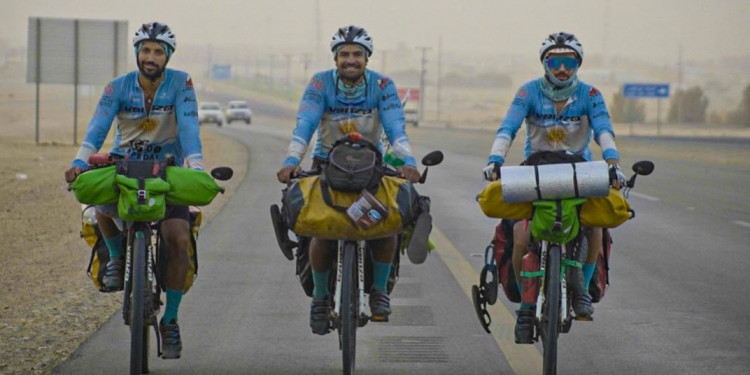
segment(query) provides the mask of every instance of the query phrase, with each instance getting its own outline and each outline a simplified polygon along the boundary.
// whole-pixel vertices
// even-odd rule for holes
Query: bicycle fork
[[[357,247],[357,268],[358,274],[357,281],[359,298],[358,299],[360,316],[359,317],[359,326],[363,326],[367,322],[366,316],[363,316],[365,309],[364,286],[364,255],[365,241],[359,241]],[[334,296],[334,313],[337,317],[340,316],[341,310],[342,281],[344,257],[344,241],[338,241],[337,264],[337,269],[336,282]]]
[[[547,287],[546,276],[547,260],[550,249],[549,243],[546,241],[541,241],[540,260],[540,272],[543,276],[541,277],[539,290],[537,298],[535,316],[538,322],[540,321],[542,316],[542,307],[545,300],[545,292]],[[561,322],[565,322],[570,318],[568,308],[568,304],[567,281],[566,272],[561,272],[560,275],[560,306],[561,306],[559,318]],[[553,251],[560,251],[560,258],[564,260],[566,252],[566,247],[564,244],[560,244],[552,247]],[[566,269],[564,265],[562,269]]]

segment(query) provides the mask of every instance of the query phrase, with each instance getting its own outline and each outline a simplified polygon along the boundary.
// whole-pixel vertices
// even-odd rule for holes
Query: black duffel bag
[[[359,192],[365,189],[372,191],[376,190],[383,175],[382,155],[375,145],[365,140],[357,133],[349,133],[351,134],[335,142],[328,155],[327,161],[323,169],[323,173],[327,182],[331,189],[342,191]]]

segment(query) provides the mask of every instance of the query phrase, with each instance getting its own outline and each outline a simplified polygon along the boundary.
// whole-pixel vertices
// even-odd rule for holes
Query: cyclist
[[[618,178],[613,183],[613,187],[618,188],[624,184],[625,177],[618,167],[619,155],[614,139],[614,132],[603,96],[596,88],[577,79],[577,72],[582,63],[584,55],[582,45],[573,34],[560,32],[549,35],[542,43],[539,54],[545,72],[544,76],[526,83],[516,93],[513,101],[497,132],[489,157],[489,161],[483,172],[486,179],[495,180],[500,177],[500,168],[522,122],[526,120],[526,142],[524,152],[525,158],[537,151],[560,150],[591,160],[591,151],[588,146],[592,136],[602,151],[602,156]],[[576,316],[589,317],[594,313],[587,287],[594,273],[596,259],[602,247],[602,228],[592,228],[587,234],[589,252],[582,268],[583,282],[572,286],[574,297],[573,306]],[[521,263],[530,239],[528,219],[514,224],[514,234],[513,264],[516,279],[520,280]],[[515,339],[517,343],[532,343],[534,306],[522,303],[517,313],[517,321],[515,329]]]
[[[65,173],[66,181],[71,182],[87,168],[87,158],[101,148],[115,117],[118,124],[110,154],[117,158],[128,158],[132,160],[165,160],[171,156],[177,165],[203,170],[203,159],[197,114],[196,98],[191,78],[186,72],[165,68],[177,46],[175,36],[167,25],[157,22],[145,23],[134,33],[133,42],[138,70],[117,77],[106,86],[88,128],[83,142],[71,166]],[[178,322],[178,311],[189,266],[188,247],[190,236],[188,206],[167,206],[165,218],[160,223],[162,236],[167,245],[168,261],[165,280],[166,294],[166,308],[159,324],[164,358],[180,358],[182,346]],[[113,220],[117,215],[117,205],[96,206],[96,219],[110,254],[103,282],[108,292],[122,291],[125,266],[123,243],[123,236]]]
[[[283,166],[277,173],[278,181],[288,183],[293,175],[301,170],[300,161],[306,152],[313,133],[317,131],[318,138],[312,152],[313,161],[312,168],[317,169],[325,162],[328,152],[336,140],[350,132],[360,132],[364,138],[382,149],[381,135],[385,131],[395,155],[405,161],[404,165],[397,168],[400,176],[415,183],[420,178],[405,129],[405,118],[395,85],[391,79],[367,68],[368,61],[373,51],[373,41],[365,29],[354,25],[339,28],[334,34],[329,45],[337,68],[315,73],[307,86],[297,112],[297,121]],[[314,286],[310,317],[310,324],[313,332],[322,335],[329,332],[329,315],[328,280],[334,251],[329,240],[313,238],[310,245],[310,255]],[[369,305],[373,316],[385,321],[390,313],[390,298],[387,292],[387,283],[396,247],[396,236],[368,241],[367,245],[373,255],[373,278],[372,289],[369,294]]]

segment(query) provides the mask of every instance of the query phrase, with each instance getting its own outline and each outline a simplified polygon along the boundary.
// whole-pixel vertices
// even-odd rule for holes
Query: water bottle
[[[529,275],[539,271],[539,258],[534,251],[529,251],[522,258],[521,276],[522,282],[522,291],[521,302],[525,304],[535,304],[539,290],[539,276],[533,276]]]

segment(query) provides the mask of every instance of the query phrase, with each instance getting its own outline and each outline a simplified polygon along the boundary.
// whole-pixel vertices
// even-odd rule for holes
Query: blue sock
[[[313,297],[315,299],[321,299],[325,298],[328,294],[328,285],[330,270],[320,272],[312,271],[313,280],[314,284]]]
[[[590,282],[593,276],[595,270],[596,264],[594,263],[584,263],[582,267],[583,274],[584,278],[584,290],[588,290]]]
[[[165,324],[174,324],[171,322],[177,322],[177,318],[179,306],[183,295],[183,291],[169,288],[166,288],[166,305],[164,314],[162,318]]]
[[[123,237],[121,232],[116,235],[112,237],[102,237],[109,251],[110,259],[116,258],[124,256],[124,251],[123,247],[122,242]]]
[[[387,284],[391,269],[391,263],[386,263],[373,260],[373,275],[372,290],[383,291],[383,292],[387,290]]]

